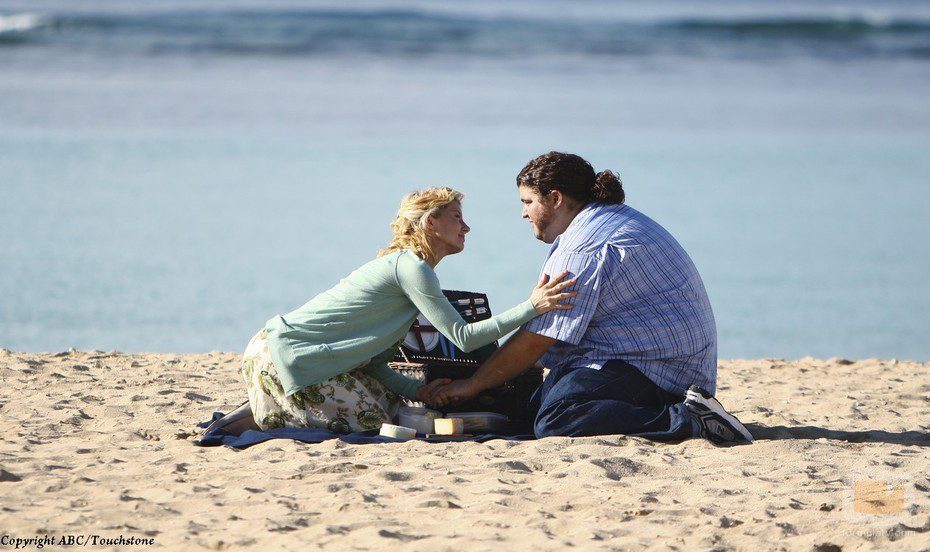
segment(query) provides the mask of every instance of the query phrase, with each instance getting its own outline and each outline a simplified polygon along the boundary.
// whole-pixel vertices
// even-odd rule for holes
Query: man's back
[[[716,381],[716,329],[712,310],[703,283],[693,262],[677,241],[658,223],[629,206],[588,203],[554,243],[542,272],[553,276],[567,270],[577,277],[579,294],[571,310],[550,312],[528,323],[526,329],[558,340],[542,359],[543,364],[551,368],[568,365],[599,369],[608,360],[621,359],[637,367],[658,386],[671,393],[682,395],[691,384],[697,384],[714,393]]]

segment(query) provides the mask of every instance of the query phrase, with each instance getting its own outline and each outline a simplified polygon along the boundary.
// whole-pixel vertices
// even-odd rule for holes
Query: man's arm
[[[471,378],[456,381],[434,390],[428,401],[432,406],[440,408],[448,404],[471,399],[483,390],[498,386],[514,378],[531,366],[547,351],[556,340],[552,338],[521,329],[488,359]]]

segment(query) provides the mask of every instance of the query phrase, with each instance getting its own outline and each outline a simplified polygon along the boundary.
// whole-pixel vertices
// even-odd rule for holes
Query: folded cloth
[[[308,443],[320,443],[327,440],[336,439],[352,444],[392,443],[401,442],[396,439],[380,436],[376,430],[346,434],[338,434],[325,429],[297,428],[286,427],[269,429],[264,431],[248,430],[239,435],[235,435],[218,426],[206,431],[196,444],[200,446],[226,446],[241,449],[273,439],[290,439]],[[471,436],[468,440],[478,442],[483,442],[496,439],[513,440],[533,440],[536,436],[527,434],[515,435],[484,434]],[[448,438],[440,436],[434,437],[417,437],[415,439],[430,442],[437,442],[460,441],[462,438]],[[220,412],[214,412],[212,419],[198,424],[198,427],[207,428],[225,415]]]

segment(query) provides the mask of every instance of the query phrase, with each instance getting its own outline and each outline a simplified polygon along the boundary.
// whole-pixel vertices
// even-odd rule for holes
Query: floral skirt
[[[308,386],[286,397],[275,365],[269,353],[267,338],[267,331],[263,329],[252,337],[243,355],[241,371],[247,387],[250,406],[256,423],[263,429],[286,427],[302,427],[326,429],[338,433],[348,433],[379,428],[384,421],[390,423],[401,403],[401,398],[388,390],[376,379],[356,369],[317,384]]]

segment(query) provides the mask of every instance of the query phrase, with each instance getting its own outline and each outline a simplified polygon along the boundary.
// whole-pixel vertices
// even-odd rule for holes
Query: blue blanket
[[[347,434],[338,434],[324,429],[296,428],[278,428],[262,431],[248,430],[239,435],[234,435],[219,427],[204,436],[196,443],[201,446],[227,446],[241,449],[273,439],[290,439],[308,443],[318,443],[333,439],[337,439],[352,444],[391,443],[402,442],[401,440],[380,436],[377,430]],[[510,435],[484,434],[471,437],[470,441],[482,442],[495,439],[516,440],[531,440],[536,438],[532,435]],[[415,439],[430,442],[438,442],[461,441],[459,438],[428,437],[419,436]],[[214,412],[212,419],[198,424],[203,429],[224,415],[220,412]]]

